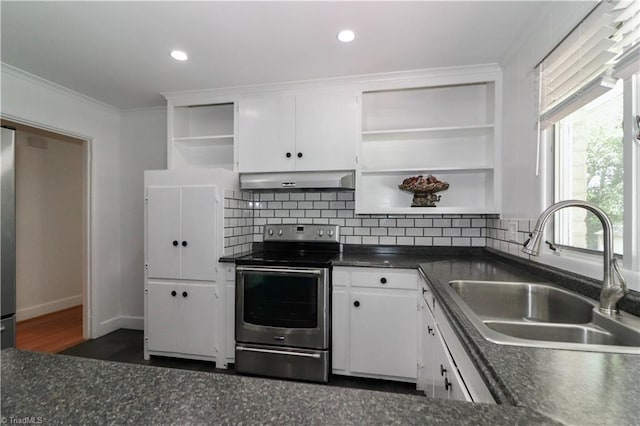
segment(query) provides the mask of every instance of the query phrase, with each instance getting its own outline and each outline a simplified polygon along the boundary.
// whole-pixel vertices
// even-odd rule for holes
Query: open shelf
[[[457,126],[424,128],[398,129],[385,130],[362,131],[362,142],[378,141],[409,140],[422,139],[436,139],[453,138],[461,139],[465,138],[490,135],[493,132],[494,124],[485,124],[481,125]]]
[[[491,167],[482,169],[422,170],[413,170],[409,172],[405,170],[366,172],[360,173],[360,189],[356,193],[356,213],[440,214],[445,213],[495,213],[494,200],[494,171]],[[432,174],[442,181],[449,183],[449,188],[437,194],[442,196],[437,207],[423,208],[411,207],[412,193],[400,190],[399,186],[406,177],[420,174],[424,176]]]
[[[362,169],[361,172],[364,175],[380,174],[413,175],[423,175],[423,176],[440,172],[453,173],[464,173],[483,172],[492,171],[494,167],[486,166],[472,166],[468,167],[440,167],[418,168],[381,169]]]
[[[173,139],[174,142],[190,143],[195,144],[202,144],[225,143],[233,143],[234,134],[228,135],[216,135],[204,136],[182,137],[178,137]]]
[[[222,168],[233,170],[234,166],[234,103],[221,103],[217,104],[174,106],[167,112],[172,115],[169,143],[169,168]]]
[[[498,158],[497,121],[496,81],[481,80],[475,83],[367,92],[363,94],[361,146],[356,195],[356,214],[499,214],[498,178],[499,172],[495,169]],[[436,207],[411,207],[413,193],[401,191],[398,187],[406,177],[420,175],[427,176],[431,174],[450,185],[448,189],[439,193],[441,198]]]

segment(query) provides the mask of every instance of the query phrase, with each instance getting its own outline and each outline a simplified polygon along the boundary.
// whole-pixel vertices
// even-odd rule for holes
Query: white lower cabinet
[[[214,358],[217,354],[216,339],[218,324],[217,316],[219,307],[217,299],[217,286],[213,284],[191,284],[167,282],[157,283],[149,282],[146,289],[147,305],[147,321],[145,357],[148,359],[149,354],[172,354],[177,357],[184,353],[190,357]]]
[[[416,291],[392,290],[385,290],[373,291],[362,290],[351,292],[350,301],[350,328],[351,332],[350,347],[350,369],[352,373],[358,373],[388,376],[415,380],[416,376],[417,344]]]
[[[417,285],[418,279],[416,270],[407,270],[383,268],[357,268],[335,267],[333,273],[332,314],[332,368],[334,373],[366,377],[373,377],[412,382],[416,382],[417,346],[417,305]]]

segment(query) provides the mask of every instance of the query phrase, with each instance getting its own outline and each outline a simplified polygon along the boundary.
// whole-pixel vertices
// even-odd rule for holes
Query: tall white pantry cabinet
[[[217,261],[223,252],[223,229],[224,189],[238,190],[238,174],[222,169],[183,169],[171,170],[145,171],[145,324],[144,357],[149,360],[150,355],[156,355],[215,361],[223,368],[226,364],[225,314],[226,306],[226,281],[223,266]]]

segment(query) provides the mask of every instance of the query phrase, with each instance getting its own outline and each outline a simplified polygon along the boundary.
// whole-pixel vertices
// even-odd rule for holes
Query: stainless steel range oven
[[[339,253],[339,227],[330,225],[269,225],[265,227],[263,252],[237,260],[236,317],[236,371],[246,373],[323,382],[328,381],[330,369],[330,328],[331,260]]]

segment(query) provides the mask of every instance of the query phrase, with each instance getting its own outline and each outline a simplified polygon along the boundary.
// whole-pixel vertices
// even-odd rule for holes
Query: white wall
[[[541,195],[542,184],[541,175],[536,177],[536,157],[537,135],[535,101],[537,90],[534,79],[534,68],[586,15],[594,6],[595,2],[549,2],[547,12],[531,26],[529,31],[523,33],[520,39],[515,41],[509,53],[502,62],[503,72],[503,155],[503,218],[535,219],[542,210],[543,202]]]
[[[90,140],[91,162],[92,221],[91,226],[92,241],[91,254],[92,307],[90,336],[97,337],[120,327],[122,282],[120,252],[121,247],[120,206],[120,125],[121,119],[119,111],[36,77],[3,64],[1,72],[1,99],[0,110],[5,118],[65,134],[69,134]]]
[[[84,151],[82,144],[34,135],[18,130],[16,138],[16,220],[17,243],[16,252],[17,320],[23,320],[81,304],[84,265],[83,240]],[[30,137],[46,143],[37,148],[29,144]]]
[[[120,163],[121,170],[120,175],[121,184],[120,203],[121,240],[120,259],[122,270],[122,314],[126,321],[125,327],[143,329],[144,301],[144,201],[144,189],[143,174],[144,170],[166,169],[167,123],[166,108],[155,108],[153,109],[125,111],[122,114],[121,130]]]

